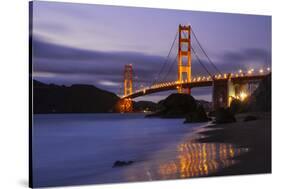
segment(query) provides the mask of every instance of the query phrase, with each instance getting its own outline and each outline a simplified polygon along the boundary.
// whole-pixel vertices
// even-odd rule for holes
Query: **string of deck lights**
[[[194,83],[199,82],[210,81],[214,79],[218,80],[221,79],[225,79],[234,77],[238,78],[239,77],[253,76],[254,72],[255,74],[255,69],[251,68],[246,71],[241,70],[243,69],[238,70],[238,72],[234,73],[227,73],[214,75],[213,78],[210,76],[198,76],[192,77],[191,82]],[[145,94],[147,90],[154,89],[163,88],[173,86],[179,84],[183,84],[187,83],[187,80],[183,80],[185,81],[176,81],[166,82],[162,83],[154,84],[148,87],[143,87],[140,89],[133,92],[134,93],[143,92],[141,93]],[[270,66],[265,69],[262,68],[258,70],[258,74],[262,75],[265,74],[269,73],[271,70]],[[129,95],[131,95],[130,93]]]

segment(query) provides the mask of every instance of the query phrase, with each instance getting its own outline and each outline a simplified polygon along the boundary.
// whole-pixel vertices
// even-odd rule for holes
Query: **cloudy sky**
[[[246,70],[250,68],[258,69],[271,66],[271,17],[267,16],[199,12],[182,10],[170,10],[93,5],[87,4],[62,3],[35,1],[33,5],[33,78],[46,83],[53,83],[61,85],[82,84],[89,84],[120,94],[122,86],[124,64],[133,64],[135,87],[146,86],[156,79],[161,80],[177,80],[176,64],[173,64],[176,53],[176,48],[172,49],[171,55],[159,77],[159,71],[164,63],[177,31],[179,24],[190,24],[194,32],[211,59],[222,72],[238,71],[240,69]],[[196,98],[210,100],[211,88],[202,88],[192,90]],[[192,39],[192,45],[196,52],[213,74],[215,71],[206,60],[197,43]],[[193,76],[207,74],[194,57],[192,63]],[[135,100],[143,99],[157,101],[171,93],[170,91],[139,98]]]

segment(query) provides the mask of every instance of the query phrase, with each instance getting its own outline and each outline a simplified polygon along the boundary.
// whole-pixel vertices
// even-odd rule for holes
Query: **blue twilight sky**
[[[234,14],[217,13],[177,10],[121,7],[85,4],[33,1],[33,78],[42,82],[68,85],[75,84],[90,84],[115,93],[120,93],[122,85],[124,64],[133,64],[135,79],[135,86],[147,85],[157,77],[159,71],[165,60],[178,28],[178,24],[190,24],[208,55],[222,72],[238,71],[238,69],[246,70],[250,68],[258,69],[267,67],[271,65],[271,16],[265,16]],[[171,56],[159,79],[167,75],[166,80],[177,80],[176,65],[170,66],[176,55],[176,46],[172,51]],[[203,88],[192,90],[196,98],[210,100],[211,88]],[[192,66],[193,76],[206,74],[193,55]],[[210,66],[192,37],[192,45],[196,52],[209,69],[214,73],[214,69]],[[164,92],[136,99],[152,100],[157,101],[172,92]],[[171,66],[171,71],[167,74]]]

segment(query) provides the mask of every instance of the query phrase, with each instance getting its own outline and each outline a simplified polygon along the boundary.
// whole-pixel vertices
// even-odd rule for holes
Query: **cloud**
[[[100,84],[106,86],[118,86],[121,84],[119,83],[110,81],[106,81],[102,80],[103,81],[99,81]]]
[[[35,62],[34,67],[35,71],[45,71],[50,69],[54,72],[63,73],[93,73],[97,74],[102,73],[107,73],[117,68],[118,70],[123,69],[124,64],[132,63],[134,66],[136,68],[142,72],[151,71],[151,66],[160,66],[163,61],[164,61],[164,57],[145,54],[141,53],[133,52],[110,52],[94,51],[86,50],[49,43],[42,40],[38,40],[37,38],[34,38],[33,43],[33,54]]]
[[[147,82],[151,80],[153,74],[155,74],[164,60],[164,57],[132,52],[107,52],[86,50],[70,47],[60,45],[47,42],[44,38],[42,39],[37,36],[33,37],[33,76],[37,79],[50,83],[50,82],[63,84],[86,83],[88,84],[101,85],[114,92],[117,90],[117,85],[120,86],[123,79],[123,70],[125,64],[132,63],[135,71],[134,73],[136,78],[141,82]]]
[[[221,60],[220,67],[221,65],[222,69],[227,70],[233,69],[237,70],[241,68],[247,69],[249,67],[256,67],[256,68],[260,67],[264,67],[270,65],[271,65],[271,52],[268,51],[264,49],[254,48],[249,48],[247,49],[243,49],[239,51],[231,52],[230,51],[224,52],[220,58]]]
[[[270,57],[271,56],[269,52],[263,49],[253,48],[251,49],[244,49],[243,51],[237,52],[225,52],[223,55],[224,60],[231,61],[245,62],[248,61],[252,60],[259,61],[268,61]]]

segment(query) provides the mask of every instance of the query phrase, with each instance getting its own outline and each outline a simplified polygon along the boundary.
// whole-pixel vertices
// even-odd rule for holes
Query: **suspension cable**
[[[191,45],[191,49],[193,53],[193,55],[194,53],[197,59],[200,64],[208,74],[212,77],[212,76],[205,65],[203,63],[195,51]],[[187,39],[186,33],[183,33],[183,34]]]
[[[177,62],[178,54],[178,52],[174,60],[171,64],[168,71],[165,76],[164,75],[163,81],[166,80],[167,77],[170,73],[174,67],[172,66],[176,63],[174,62]]]
[[[152,83],[152,85],[156,83],[157,82],[157,78],[159,78],[159,77],[163,71],[168,62],[169,58],[170,55],[176,40],[178,35],[178,31],[177,31],[171,46],[168,54],[165,60],[165,61],[157,75],[157,76]]]
[[[221,71],[217,68],[217,67],[211,60],[204,49],[203,48],[196,35],[194,31],[193,30],[192,28],[191,31],[193,35],[194,35],[195,39],[199,45],[200,48],[207,58],[209,62],[214,67],[217,72],[222,75]]]
[[[212,79],[212,75],[205,66],[201,60],[198,56],[194,49],[193,48],[192,46],[191,48],[193,53],[197,59],[200,64],[208,74],[210,76],[211,76]]]
[[[134,88],[137,89],[138,87],[139,82],[138,77],[135,72],[133,68],[132,70],[132,78],[133,82],[132,80],[133,84],[133,90]]]

